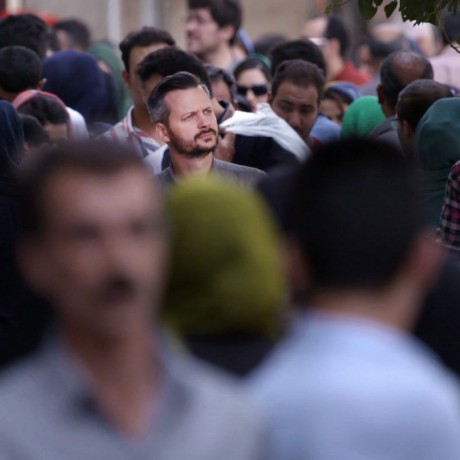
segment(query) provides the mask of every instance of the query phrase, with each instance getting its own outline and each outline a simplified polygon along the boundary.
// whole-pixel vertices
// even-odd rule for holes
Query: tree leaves
[[[398,7],[403,21],[413,21],[416,23],[429,22],[435,25],[440,25],[441,21],[442,13],[444,9],[453,14],[457,11],[460,0],[391,0],[385,2],[384,9],[386,17],[390,17],[395,12]],[[357,0],[361,15],[367,20],[371,20],[383,4],[383,0]],[[354,0],[330,0],[330,4],[327,8],[327,12],[332,12],[344,4]]]

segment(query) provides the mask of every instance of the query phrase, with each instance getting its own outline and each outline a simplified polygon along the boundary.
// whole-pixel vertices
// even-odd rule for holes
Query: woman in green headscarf
[[[282,272],[276,231],[262,200],[252,192],[229,183],[208,178],[187,181],[172,188],[166,202],[171,223],[172,251],[171,277],[166,295],[163,315],[166,322],[185,342],[192,352],[203,358],[240,375],[245,374],[258,364],[266,355],[282,331],[280,310],[285,294],[285,284]]]

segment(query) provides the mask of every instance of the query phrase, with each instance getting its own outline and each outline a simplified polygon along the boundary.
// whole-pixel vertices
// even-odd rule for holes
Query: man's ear
[[[42,248],[38,241],[32,237],[23,237],[17,246],[16,251],[16,258],[21,272],[26,280],[33,290],[40,294],[48,294],[48,286],[51,285],[50,281],[52,275],[46,262],[46,257]]]
[[[166,125],[162,123],[159,122],[155,124],[155,126],[156,132],[159,140],[163,143],[169,143],[170,139],[168,129]]]
[[[385,98],[384,89],[382,84],[379,84],[376,89],[378,100],[379,104],[382,105],[385,103]]]
[[[326,46],[328,46],[331,54],[339,56],[341,56],[341,46],[339,40],[335,38],[330,38],[327,42]]]
[[[422,290],[426,292],[431,288],[438,279],[445,254],[441,245],[434,240],[432,232],[424,231],[416,239],[411,249],[407,259],[406,267],[410,272]]]
[[[310,271],[300,244],[295,238],[290,236],[285,239],[283,252],[284,256],[284,270],[291,286],[291,290],[294,292],[303,292],[308,290],[311,280]]]
[[[43,89],[46,84],[47,80],[46,78],[42,78],[38,83],[37,88],[38,90],[43,91]]]
[[[127,70],[123,70],[122,73],[122,78],[125,84],[128,88],[130,88],[129,75],[128,71]]]

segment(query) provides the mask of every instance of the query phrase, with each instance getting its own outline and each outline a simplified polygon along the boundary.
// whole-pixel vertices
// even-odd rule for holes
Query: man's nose
[[[301,128],[302,124],[301,118],[298,112],[296,111],[294,111],[290,113],[289,117],[288,122],[294,129],[298,129]]]
[[[198,119],[198,126],[199,128],[208,127],[210,124],[210,117],[203,114],[198,114],[197,121]]]

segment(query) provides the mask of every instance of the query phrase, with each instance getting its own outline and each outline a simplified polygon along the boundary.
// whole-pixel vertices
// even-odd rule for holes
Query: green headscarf
[[[280,331],[279,311],[285,292],[285,284],[280,264],[277,237],[271,218],[262,201],[255,193],[215,178],[185,181],[172,188],[166,200],[167,209],[171,221],[172,251],[171,276],[165,299],[164,320],[180,335],[200,334],[205,335],[242,333],[275,336]]]
[[[356,137],[367,137],[374,128],[380,123],[385,120],[385,116],[376,96],[363,96],[352,103],[346,111],[343,118],[341,134],[342,138]]]

